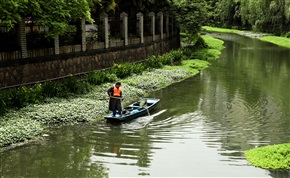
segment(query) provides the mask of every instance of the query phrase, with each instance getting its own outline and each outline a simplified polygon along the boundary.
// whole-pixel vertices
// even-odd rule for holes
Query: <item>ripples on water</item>
[[[125,123],[117,126],[109,124],[99,127],[92,139],[105,149],[95,149],[90,158],[91,163],[105,164],[108,168],[113,176],[117,176],[116,172],[119,172],[122,168],[126,176],[131,169],[127,166],[135,167],[138,169],[143,168],[140,174],[150,175],[150,169],[156,161],[166,165],[166,159],[168,159],[168,163],[174,164],[169,158],[174,156],[172,152],[166,157],[156,158],[156,155],[170,148],[177,148],[182,147],[190,151],[191,148],[194,152],[182,153],[189,156],[181,160],[175,159],[176,163],[183,165],[189,163],[193,165],[198,165],[200,159],[208,159],[210,162],[212,158],[208,157],[207,154],[213,154],[207,149],[219,152],[218,160],[213,160],[214,164],[221,164],[218,162],[224,162],[225,165],[232,166],[248,166],[240,147],[240,142],[238,138],[243,135],[234,130],[227,130],[222,125],[217,122],[207,122],[208,118],[203,115],[201,111],[184,114],[183,115],[160,119],[151,117],[145,117],[137,119],[129,123]],[[199,140],[203,141],[207,148],[202,150],[205,152],[197,156],[194,143]],[[195,173],[184,173],[180,172],[179,175],[195,175]],[[114,138],[107,138],[111,133]],[[184,169],[191,169],[187,165]],[[237,142],[232,141],[231,139],[237,139]],[[201,174],[201,170],[198,175],[208,175],[206,174]],[[161,173],[155,175],[167,175]],[[222,176],[221,171],[218,175]],[[168,170],[169,173],[174,170]],[[189,144],[193,147],[188,147]],[[126,167],[122,166],[127,165]]]
[[[80,126],[64,127],[51,132],[44,140],[41,145],[31,145],[23,148],[1,153],[1,168],[0,176],[17,177],[25,175],[32,177],[100,177],[105,171],[110,177],[147,176],[179,177],[183,176],[214,177],[290,177],[288,172],[268,171],[248,165],[243,154],[244,151],[253,148],[273,144],[290,142],[290,95],[289,91],[290,63],[286,57],[290,55],[288,51],[244,37],[228,35],[224,40],[229,40],[219,60],[208,69],[197,76],[171,86],[152,94],[152,97],[157,97],[161,99],[155,114],[137,119],[129,123],[117,124],[111,124],[104,121],[92,126]],[[28,169],[27,165],[31,165]]]

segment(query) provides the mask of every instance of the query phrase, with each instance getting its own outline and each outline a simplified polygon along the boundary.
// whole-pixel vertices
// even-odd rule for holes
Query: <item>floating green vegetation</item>
[[[201,60],[196,59],[192,59],[190,60],[186,60],[182,61],[180,66],[166,66],[162,69],[166,70],[181,69],[189,71],[190,73],[194,75],[200,72],[198,71],[206,68],[211,64],[209,62]]]
[[[30,87],[22,87],[13,89],[9,91],[0,92],[0,147],[6,146],[33,138],[42,134],[46,127],[66,124],[77,124],[81,122],[92,122],[102,118],[108,111],[108,97],[106,91],[111,86],[118,80],[122,82],[122,88],[125,97],[124,104],[125,105],[139,98],[147,95],[151,92],[192,76],[208,66],[209,62],[198,59],[210,60],[218,58],[219,52],[222,48],[223,41],[208,37],[201,37],[196,42],[200,46],[196,48],[191,46],[178,50],[172,51],[160,56],[152,56],[143,63],[130,63],[116,64],[111,68],[106,70],[91,72],[79,80],[73,75],[61,82],[48,82]]]
[[[30,139],[42,133],[43,129],[40,123],[37,122],[26,118],[19,118],[11,120],[1,124],[0,131],[0,146],[11,145],[9,144],[16,143]]]
[[[272,43],[283,47],[290,48],[290,39],[285,37],[271,36],[266,36],[261,38],[260,39],[260,40]]]
[[[106,83],[93,87],[89,93],[82,95],[74,95],[73,97],[65,98],[47,98],[44,103],[34,104],[26,105],[28,106],[15,110],[11,110],[0,117],[0,147],[23,141],[34,137],[41,134],[45,127],[72,124],[77,124],[83,122],[94,122],[96,119],[101,118],[108,112],[108,97],[106,92],[109,87],[113,85],[114,81],[110,83]],[[124,105],[134,100],[144,96],[150,92],[167,86],[175,82],[192,76],[192,74],[185,70],[180,69],[170,70],[153,69],[155,70],[144,71],[142,74],[120,80],[122,83],[122,89],[124,93],[125,100],[124,101]]]
[[[280,144],[256,148],[246,151],[245,150],[245,155],[250,164],[259,167],[266,169],[283,170],[289,170],[290,168],[290,143],[286,143],[288,144]]]
[[[241,32],[240,30],[232,29],[220,28],[216,27],[204,26],[201,28],[209,32],[214,32],[229,33],[237,33]]]

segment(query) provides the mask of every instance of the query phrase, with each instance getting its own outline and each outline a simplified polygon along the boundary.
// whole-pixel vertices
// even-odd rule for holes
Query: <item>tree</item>
[[[180,29],[184,31],[193,35],[195,35],[200,31],[202,26],[206,20],[207,18],[206,6],[206,2],[202,0],[172,0],[171,3],[172,9],[175,14],[178,21],[181,25]]]
[[[289,31],[290,27],[290,10],[289,8],[290,4],[290,0],[206,0],[210,8],[214,13],[209,13],[210,21],[216,23],[210,23],[222,27],[237,26],[243,29],[243,27],[250,28],[255,31],[274,33],[278,35]]]
[[[0,23],[3,24],[9,28],[12,28],[25,17],[29,17],[39,25],[45,26],[49,27],[49,34],[64,33],[69,23],[69,22],[78,20],[84,17],[89,21],[94,22],[90,15],[90,11],[89,2],[86,0],[56,0],[52,1],[38,0],[2,0],[0,7]]]

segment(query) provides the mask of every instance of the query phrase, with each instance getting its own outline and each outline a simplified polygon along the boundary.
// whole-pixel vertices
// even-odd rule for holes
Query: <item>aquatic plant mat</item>
[[[80,81],[74,76],[57,85],[57,83],[51,82],[43,84],[38,84],[31,88],[22,87],[19,89],[14,89],[8,96],[9,101],[17,101],[17,107],[8,108],[0,117],[0,147],[6,146],[35,138],[47,132],[46,129],[52,126],[71,125],[85,122],[91,123],[101,119],[108,113],[108,97],[106,92],[117,80],[122,82],[122,88],[125,99],[123,103],[124,106],[137,100],[142,97],[148,96],[149,93],[190,77],[196,74],[201,70],[209,66],[209,61],[213,59],[217,59],[223,46],[223,41],[215,39],[211,37],[203,37],[204,42],[210,45],[205,49],[200,49],[194,52],[190,48],[185,52],[181,50],[172,51],[161,56],[152,56],[143,64],[139,63],[135,64],[128,63],[122,64],[115,64],[110,70],[110,72],[100,71],[88,74],[87,81]],[[49,95],[41,96],[42,92]],[[56,93],[51,95],[52,91]]]
[[[54,98],[46,99],[46,103],[36,104],[32,104],[18,110],[12,110],[2,116],[0,124],[0,146],[3,146],[23,141],[43,133],[44,128],[48,126],[56,126],[66,124],[76,124],[82,122],[90,122],[94,121],[98,118],[102,118],[108,111],[108,97],[106,92],[109,87],[113,85],[113,83],[108,83],[96,86],[87,94],[78,97],[64,98]],[[150,92],[167,86],[175,82],[192,76],[192,74],[186,70],[176,69],[174,71],[170,70],[165,70],[158,69],[144,72],[140,75],[136,75],[126,79],[121,80],[122,84],[122,88],[125,99],[124,105],[144,96]]]
[[[290,168],[290,143],[286,143],[288,144],[280,144],[256,148],[246,151],[245,150],[245,155],[250,164],[259,167],[266,169],[283,170],[289,170]]]

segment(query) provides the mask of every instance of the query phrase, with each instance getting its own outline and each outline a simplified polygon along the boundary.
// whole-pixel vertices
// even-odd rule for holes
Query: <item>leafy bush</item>
[[[145,66],[141,63],[134,63],[133,66],[133,71],[131,71],[135,74],[142,74],[142,72],[146,70]]]
[[[286,33],[283,35],[283,36],[287,38],[290,38],[290,31]]]
[[[154,56],[152,56],[147,60],[146,60],[145,64],[146,68],[162,68],[163,66],[161,59],[160,61],[161,57],[153,55]]]
[[[0,92],[0,113],[1,115],[5,112],[8,107],[7,108],[8,95],[6,93],[2,92],[1,94]]]
[[[45,82],[42,86],[42,96],[47,97],[53,97],[57,96],[59,91],[60,91],[60,87],[59,86],[56,82],[48,81],[49,82]]]
[[[133,67],[134,65],[130,63],[125,63],[121,64],[114,64],[112,68],[109,70],[111,73],[115,73],[117,77],[123,79],[121,78],[125,78],[133,74]]]
[[[79,80],[76,76],[72,75],[69,77],[60,81],[49,81],[42,84],[37,84],[31,87],[24,86],[19,88],[14,88],[6,92],[2,91],[0,93],[0,114],[3,114],[7,109],[12,108],[20,108],[25,106],[30,103],[32,104],[42,102],[46,98],[58,97],[62,98],[66,98],[74,94],[83,94],[91,90],[91,85],[99,85],[103,83],[110,82],[114,82],[118,80],[118,78],[122,79],[132,75],[133,74],[141,74],[147,69],[155,69],[160,68],[166,65],[178,64],[183,58],[186,53],[184,50],[175,50],[177,51],[172,51],[161,56],[152,56],[144,62],[140,63],[132,63],[114,64],[110,69],[106,70],[91,72],[87,74],[85,80]],[[191,50],[190,55],[193,54]]]
[[[43,91],[42,84],[37,84],[35,85],[31,88],[28,89],[28,99],[27,103],[38,103],[43,100],[42,89]]]
[[[170,54],[173,58],[173,62],[176,63],[180,63],[182,60],[184,56],[184,55],[182,50],[175,50],[171,52],[170,53]]]
[[[8,101],[5,101],[9,103],[7,104],[13,107],[20,108],[25,106],[28,100],[29,96],[28,92],[27,87],[23,86],[23,87],[18,88],[20,89],[15,88],[11,90],[9,94]]]
[[[98,71],[94,72],[90,72],[87,76],[87,79],[88,83],[92,84],[93,85],[99,85],[103,83],[108,82],[116,81],[117,79],[117,78],[116,74],[107,72],[108,71]]]

